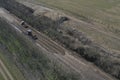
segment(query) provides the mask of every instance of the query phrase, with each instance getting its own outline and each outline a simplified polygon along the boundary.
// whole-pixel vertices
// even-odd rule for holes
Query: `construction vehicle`
[[[71,20],[67,17],[61,17],[58,21],[60,24],[66,21]]]
[[[27,35],[31,37],[33,40],[37,40],[38,39],[36,35],[33,35],[32,30],[30,29],[27,30]],[[30,27],[28,25],[28,24],[23,21],[21,21],[20,24],[21,25],[26,28]]]
[[[20,25],[25,25],[25,23],[26,22],[22,21],[21,20]]]
[[[23,21],[21,21],[20,24],[21,25],[26,28],[30,27]]]
[[[33,35],[32,30],[30,29],[28,30],[27,31],[27,35],[29,35],[33,40],[37,40],[38,39],[36,35]]]

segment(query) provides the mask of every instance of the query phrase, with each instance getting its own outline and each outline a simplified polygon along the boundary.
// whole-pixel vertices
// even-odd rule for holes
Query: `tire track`
[[[14,80],[13,76],[11,74],[2,61],[1,59],[0,62],[0,71],[3,76],[5,80]]]

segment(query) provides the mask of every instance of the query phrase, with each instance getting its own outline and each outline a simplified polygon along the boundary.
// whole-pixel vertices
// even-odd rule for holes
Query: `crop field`
[[[120,13],[119,15],[120,11],[120,0],[36,0],[44,4],[46,4],[53,7],[58,8],[65,11],[69,13],[69,12],[73,14],[75,16],[79,18],[82,17],[86,17],[84,18],[88,19],[101,23],[110,25],[119,26],[120,24]]]
[[[4,80],[4,79],[1,73],[0,74],[0,80]]]

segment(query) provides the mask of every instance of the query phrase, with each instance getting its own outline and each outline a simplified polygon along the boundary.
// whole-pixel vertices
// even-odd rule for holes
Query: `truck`
[[[23,21],[21,21],[20,24],[21,25],[26,28],[30,27]]]

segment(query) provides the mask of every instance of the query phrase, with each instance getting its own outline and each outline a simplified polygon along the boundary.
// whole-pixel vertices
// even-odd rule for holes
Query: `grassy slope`
[[[4,63],[10,72],[11,73],[15,80],[25,80],[24,76],[22,74],[16,65],[14,64],[14,62],[13,63],[11,58],[9,58],[10,56],[6,55],[6,54],[12,55],[12,54],[10,54],[8,52],[1,48],[1,46],[0,46],[0,58]],[[9,41],[9,44],[7,45],[6,40],[5,39],[2,39],[2,37],[6,36],[6,39],[8,39],[8,41],[10,40],[7,37],[10,36],[10,34],[9,35],[7,33],[5,34],[5,32],[4,31],[7,31],[7,30],[5,30],[4,26],[5,26],[5,24],[3,24],[3,22],[0,20],[0,45],[1,45],[1,43],[6,43],[5,45],[7,46],[10,46],[11,45]],[[4,28],[3,32],[4,32],[4,35],[3,36],[2,35],[3,34],[2,31],[1,31],[2,29],[1,28]],[[6,25],[6,27],[9,25]],[[12,49],[12,46],[11,46],[11,49]],[[7,34],[8,36],[6,36]],[[14,41],[14,38],[13,41]],[[8,28],[9,29],[9,28]],[[9,33],[9,32],[8,32]],[[11,38],[12,39],[12,38]]]
[[[30,67],[25,67],[25,66],[23,67],[27,69],[29,68],[31,69],[33,73],[32,72],[33,76],[38,73],[34,73],[37,71],[40,73],[38,74],[41,79],[46,80],[46,79],[49,80],[77,80],[77,78],[70,73],[65,72],[54,63],[50,61],[47,57],[46,58],[44,54],[43,56],[43,52],[39,51],[35,46],[35,45],[32,44],[31,41],[30,41],[16,33],[15,31],[11,29],[9,25],[5,22],[1,20],[0,21],[0,25],[3,25],[1,26],[0,27],[0,44],[1,44],[6,47],[6,51],[8,51],[12,56],[11,56],[13,59],[13,56],[16,57],[19,63],[21,63],[23,65],[27,65]],[[15,79],[18,80],[25,80],[23,79]],[[15,77],[18,78],[19,78],[19,76]],[[13,70],[11,67],[11,71]]]

